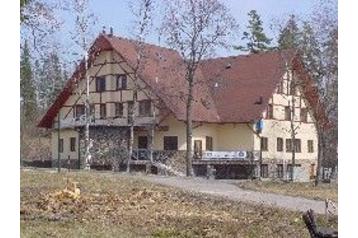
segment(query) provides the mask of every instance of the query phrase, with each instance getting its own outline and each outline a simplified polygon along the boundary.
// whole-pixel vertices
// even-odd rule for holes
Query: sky
[[[240,44],[240,40],[242,33],[245,29],[248,21],[247,13],[253,9],[257,10],[263,20],[265,32],[269,37],[274,38],[277,34],[277,29],[271,29],[273,24],[278,20],[282,22],[291,14],[295,14],[302,20],[309,18],[313,11],[319,0],[221,0],[227,6],[231,13],[236,19],[239,25],[239,32],[236,33],[238,44]],[[127,37],[131,37],[130,27],[134,20],[128,5],[130,0],[90,0],[90,10],[96,15],[98,19],[97,25],[94,27],[94,31],[100,33],[104,25],[108,31],[109,27],[113,27],[114,33],[115,35]],[[59,40],[63,45],[68,45],[70,41],[67,33],[73,29],[74,18],[68,13],[65,14],[61,13],[64,20],[64,27],[59,34],[60,35]],[[241,53],[232,49],[228,50],[224,49],[219,49],[217,52],[217,56],[221,56],[236,55]],[[151,43],[163,45],[163,42],[158,42],[158,33],[154,32],[148,37],[147,41]],[[160,13],[155,15],[154,22],[160,22]]]

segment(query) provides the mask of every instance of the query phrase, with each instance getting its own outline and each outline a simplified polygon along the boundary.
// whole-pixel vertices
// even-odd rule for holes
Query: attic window
[[[230,63],[228,63],[225,68],[228,69],[230,69],[232,67]]]

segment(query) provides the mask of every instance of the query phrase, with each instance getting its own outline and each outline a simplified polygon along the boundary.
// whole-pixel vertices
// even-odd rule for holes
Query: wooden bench
[[[303,215],[303,219],[310,234],[311,238],[334,238],[338,237],[338,231],[335,230],[330,228],[317,227],[312,208],[304,214]]]

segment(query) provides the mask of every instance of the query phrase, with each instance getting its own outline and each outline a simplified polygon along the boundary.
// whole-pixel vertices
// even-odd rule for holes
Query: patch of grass
[[[238,185],[240,188],[264,192],[268,192],[286,195],[295,196],[299,196],[311,199],[322,200],[329,199],[336,202],[338,201],[338,188],[337,184],[320,184],[316,187],[313,182],[302,183],[296,182],[293,183],[277,181],[247,181],[238,183]]]
[[[157,237],[161,238],[174,237],[310,237],[302,221],[300,213],[262,206],[254,205],[185,192],[177,189],[154,185],[131,176],[120,174],[89,172],[53,173],[34,171],[22,171],[21,176],[21,237]],[[81,196],[78,200],[64,199],[54,200],[48,198],[55,192],[64,188],[67,178],[78,182],[81,190]],[[337,227],[337,222],[335,221],[325,226]]]

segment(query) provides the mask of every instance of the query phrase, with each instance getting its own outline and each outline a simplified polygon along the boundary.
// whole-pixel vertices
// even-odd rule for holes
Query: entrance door
[[[202,141],[200,140],[194,140],[194,157],[198,159],[202,157]]]
[[[138,149],[147,149],[148,147],[148,137],[146,136],[139,136],[138,139]]]

